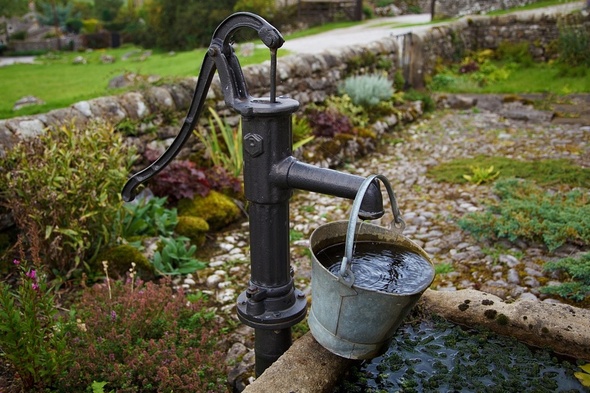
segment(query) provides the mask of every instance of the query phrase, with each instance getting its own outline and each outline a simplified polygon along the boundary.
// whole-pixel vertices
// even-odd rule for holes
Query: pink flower
[[[37,270],[33,269],[27,273],[26,272],[26,276],[32,279],[32,280],[36,280],[36,271]]]
[[[13,262],[13,264],[18,266],[20,263],[20,261],[16,259],[14,259]]]
[[[39,290],[39,286],[38,286],[37,282],[33,282],[32,287],[33,290],[37,291]]]

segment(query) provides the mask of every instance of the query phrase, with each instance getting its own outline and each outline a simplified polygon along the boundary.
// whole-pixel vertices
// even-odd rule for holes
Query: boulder
[[[24,107],[35,105],[44,105],[45,101],[37,97],[30,95],[29,96],[25,96],[16,101],[13,107],[13,111],[15,111],[19,110]]]

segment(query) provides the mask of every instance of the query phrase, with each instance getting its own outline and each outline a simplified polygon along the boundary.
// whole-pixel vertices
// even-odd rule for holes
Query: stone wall
[[[516,43],[525,42],[529,43],[529,50],[535,61],[548,61],[557,56],[555,43],[559,36],[559,24],[565,22],[569,25],[583,26],[590,33],[590,15],[570,14],[565,16],[544,14],[538,15],[526,15],[513,14],[494,17],[476,16],[463,18],[452,24],[444,26],[440,26],[412,35],[412,42],[413,48],[407,49],[414,53],[415,67],[421,70],[422,75],[432,75],[438,58],[448,61],[455,61],[465,55],[467,51],[476,51],[486,49],[496,49],[503,42],[509,42]]]

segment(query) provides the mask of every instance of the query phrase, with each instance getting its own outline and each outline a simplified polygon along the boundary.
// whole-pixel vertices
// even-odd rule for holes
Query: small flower
[[[39,286],[37,282],[33,282],[32,285],[32,289],[36,291],[40,290],[39,289]]]
[[[16,259],[14,259],[13,262],[13,264],[18,266],[20,263],[20,261]]]
[[[115,311],[113,309],[110,314],[112,322],[113,321],[115,321],[117,317],[117,315]]]
[[[33,269],[31,270],[27,273],[26,274],[27,277],[33,280],[36,280],[36,271],[37,270]]]

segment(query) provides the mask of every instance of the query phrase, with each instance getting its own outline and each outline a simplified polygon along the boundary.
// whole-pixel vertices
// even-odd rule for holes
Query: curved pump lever
[[[151,165],[132,176],[123,187],[122,194],[123,200],[128,202],[135,198],[135,191],[138,186],[153,177],[163,169],[174,159],[186,142],[195,127],[202,112],[207,93],[210,87],[216,69],[218,70],[225,101],[230,106],[237,109],[249,98],[243,74],[238,60],[231,45],[233,35],[238,29],[246,27],[256,30],[259,37],[271,51],[271,61],[275,62],[272,68],[276,70],[276,50],[283,45],[284,40],[279,31],[258,15],[245,12],[232,14],[219,25],[215,31],[208,51],[204,58],[191,104],[180,131],[168,149],[155,161]],[[271,69],[271,96],[274,96],[274,73]]]

